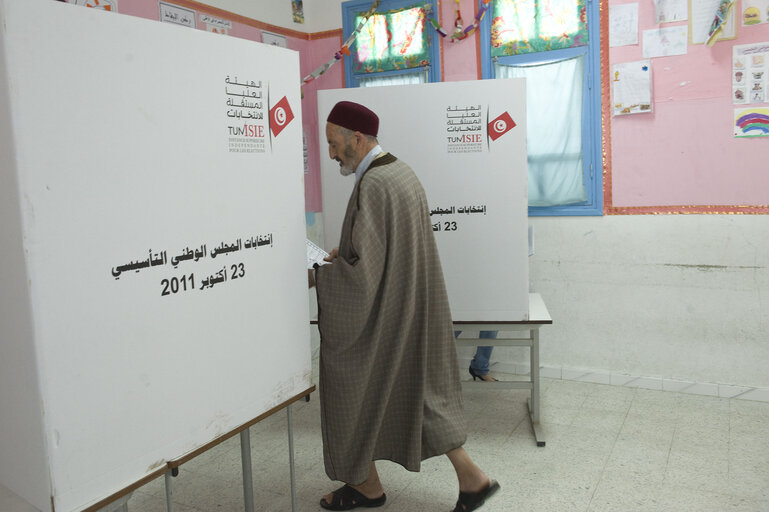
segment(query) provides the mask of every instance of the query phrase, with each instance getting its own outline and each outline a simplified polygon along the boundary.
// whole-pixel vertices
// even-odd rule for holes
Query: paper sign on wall
[[[609,11],[610,29],[609,33],[610,39],[610,46],[613,47],[638,44],[638,3],[633,3],[610,6]]]
[[[651,94],[651,63],[648,59],[643,61],[615,64],[612,69],[613,81],[612,80],[614,94],[613,109],[614,115],[622,115],[640,113],[647,113],[652,111]]]
[[[657,29],[647,30],[643,31],[643,54],[644,58],[651,58],[687,54],[687,39],[688,27],[684,26],[673,26]]]
[[[767,23],[769,22],[769,0],[742,0],[742,22],[743,26]]]
[[[733,103],[738,104],[764,103],[769,99],[766,94],[769,71],[769,42],[733,46],[733,67],[732,72],[733,94]]]
[[[689,20],[689,26],[690,40],[691,44],[702,44],[706,43],[711,44],[716,41],[736,38],[736,26],[735,19],[733,15],[734,9],[724,0],[690,0],[691,14]],[[708,41],[712,28],[717,17],[720,17],[718,26],[713,41]]]
[[[660,23],[675,22],[687,20],[688,17],[687,4],[686,0],[655,0],[655,23],[660,24]]]
[[[76,0],[76,5],[83,5],[87,7],[104,10],[112,12],[118,12],[118,0]]]

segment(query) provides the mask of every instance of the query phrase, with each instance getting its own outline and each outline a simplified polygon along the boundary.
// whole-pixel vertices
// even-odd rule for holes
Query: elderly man
[[[419,471],[422,460],[445,453],[456,470],[460,492],[455,511],[465,512],[479,508],[499,487],[471,459],[462,447],[466,438],[460,383],[449,305],[424,190],[410,166],[382,150],[377,141],[379,119],[371,110],[359,104],[345,101],[337,103],[328,116],[326,130],[330,157],[339,162],[342,175],[355,174],[356,180],[343,223],[340,244],[327,259],[333,263],[318,267],[310,275],[310,284],[317,284],[321,346],[319,383],[325,468],[329,477],[347,484],[321,499],[320,506],[331,511],[384,505],[386,498],[374,461],[391,460],[411,471]]]

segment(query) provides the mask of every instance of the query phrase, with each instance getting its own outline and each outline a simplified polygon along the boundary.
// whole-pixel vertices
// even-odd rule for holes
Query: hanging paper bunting
[[[319,67],[314,71],[305,77],[302,81],[301,87],[322,75],[333,65],[338,61],[342,59],[344,55],[351,55],[350,48],[358,35],[365,25],[369,17],[373,15],[378,7],[380,0],[375,0],[369,9],[363,16],[363,18],[354,31],[350,35],[341,48],[334,54],[333,58]]]
[[[455,29],[453,34],[449,37],[449,41],[453,43],[464,39],[478,29],[481,21],[489,7],[491,0],[483,0],[483,3],[475,17],[473,23],[469,26],[463,29],[463,23],[459,7],[460,0],[455,0],[456,4],[456,8]],[[449,36],[448,32],[434,19],[430,18],[430,22],[443,39]]]
[[[364,16],[359,24],[344,43],[340,50],[335,53],[332,59],[318,67],[315,71],[314,71],[302,79],[301,87],[322,75],[332,66],[346,55],[350,56],[350,48],[358,35],[365,25],[371,15],[372,16],[378,7],[380,0],[375,0]],[[471,25],[463,29],[463,22],[459,8],[460,0],[455,0],[456,4],[455,32],[449,37],[450,42],[456,42],[464,39],[478,29],[481,21],[489,7],[491,0],[484,0]],[[429,20],[437,32],[444,38],[449,36],[448,32],[432,17]]]

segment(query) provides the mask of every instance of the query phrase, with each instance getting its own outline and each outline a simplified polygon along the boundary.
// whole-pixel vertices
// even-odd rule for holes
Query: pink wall
[[[737,26],[737,40],[715,42],[714,47],[688,44],[688,54],[652,59],[653,113],[614,117],[611,121],[611,140],[612,206],[647,206],[658,207],[682,205],[769,205],[769,138],[733,138],[733,109],[741,105],[732,105],[732,46],[769,40],[769,23],[747,27]],[[610,50],[610,64],[643,60],[642,44],[632,46],[615,47]],[[655,28],[653,2],[639,2],[639,42],[644,30]],[[661,26],[687,25],[683,22]],[[628,3],[612,0],[611,4]]]
[[[344,87],[343,66],[341,61],[334,65],[324,74],[304,86],[303,113],[303,119],[308,147],[310,172],[306,177],[306,211],[322,212],[320,172],[320,158],[328,158],[328,152],[326,144],[319,145],[319,133],[325,141],[325,120],[319,124],[317,109],[317,91],[323,89],[335,89]],[[343,42],[340,36],[310,41],[308,50],[300,54],[302,75],[307,76],[325,62],[329,61],[340,48]]]
[[[479,30],[462,40],[451,43],[444,37],[442,44],[442,53],[443,81],[459,81],[480,79],[481,75],[478,64],[479,56]],[[449,34],[453,32],[456,14],[454,1],[443,0],[439,2],[441,17],[438,21]],[[464,28],[471,25],[478,11],[476,0],[461,0],[460,5],[460,11]]]

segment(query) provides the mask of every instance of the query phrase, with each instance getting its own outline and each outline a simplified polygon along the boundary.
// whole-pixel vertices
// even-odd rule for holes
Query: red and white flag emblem
[[[286,96],[284,96],[281,100],[270,109],[270,128],[272,135],[276,137],[294,118],[294,116]]]
[[[516,126],[516,124],[513,120],[508,112],[505,112],[493,120],[489,123],[488,128],[489,137],[494,141]]]

